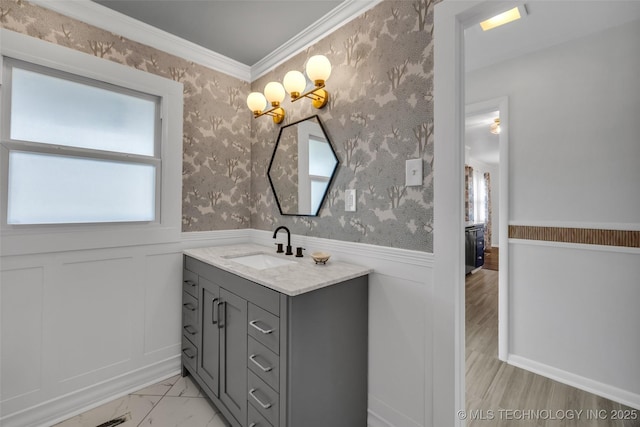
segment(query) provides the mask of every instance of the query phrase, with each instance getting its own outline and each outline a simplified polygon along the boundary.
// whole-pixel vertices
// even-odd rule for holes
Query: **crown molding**
[[[138,42],[235,77],[246,82],[252,82],[286,61],[368,10],[379,4],[383,0],[346,0],[337,7],[252,66],[248,66],[218,53],[159,29],[89,0],[29,0],[34,4]]]
[[[250,80],[252,82],[264,75],[276,67],[333,32],[339,28],[373,7],[382,2],[382,0],[346,0],[337,7],[315,22],[259,61],[251,67]]]
[[[250,67],[237,61],[147,24],[132,18],[89,0],[58,1],[44,0],[29,0],[34,4],[54,11],[132,40],[221,72],[250,83],[251,72]]]

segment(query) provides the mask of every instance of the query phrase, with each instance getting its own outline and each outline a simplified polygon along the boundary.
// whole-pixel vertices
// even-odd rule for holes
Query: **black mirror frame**
[[[267,171],[267,176],[275,199],[279,210],[280,214],[284,216],[299,216],[314,217],[318,215],[324,205],[328,193],[337,174],[340,163],[340,159],[339,159],[327,132],[318,115],[313,115],[281,127],[279,131],[278,137],[272,153],[271,159]],[[336,162],[319,206],[315,213],[311,214],[301,214],[283,213],[283,211],[274,184],[271,178],[270,172],[273,164],[283,131],[289,127],[314,118],[315,118],[325,136],[331,150],[336,160]]]

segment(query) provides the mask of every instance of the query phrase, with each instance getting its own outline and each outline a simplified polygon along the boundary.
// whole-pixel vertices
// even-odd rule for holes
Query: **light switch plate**
[[[423,179],[422,163],[422,159],[410,159],[406,161],[406,171],[405,186],[421,186]]]
[[[350,212],[355,212],[356,210],[356,190],[354,189],[349,189],[345,190],[345,211]]]

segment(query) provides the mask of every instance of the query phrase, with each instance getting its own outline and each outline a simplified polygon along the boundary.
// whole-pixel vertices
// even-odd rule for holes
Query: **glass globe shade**
[[[270,82],[265,86],[264,93],[266,98],[268,102],[272,104],[272,105],[281,103],[285,97],[285,90],[283,86],[278,82]]]
[[[294,70],[287,72],[283,80],[284,87],[288,93],[292,94],[295,93],[299,94],[303,92],[306,88],[306,80],[305,76],[301,72]]]
[[[247,105],[252,112],[263,111],[263,110],[267,103],[267,101],[263,94],[259,92],[253,92],[248,95],[247,100]]]
[[[323,55],[316,55],[309,58],[306,65],[306,72],[308,76],[313,82],[320,81],[326,81],[329,77],[331,73],[331,64],[328,58]]]

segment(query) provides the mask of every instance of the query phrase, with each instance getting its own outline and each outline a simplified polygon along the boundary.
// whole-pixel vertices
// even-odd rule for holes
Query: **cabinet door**
[[[220,340],[220,399],[239,422],[245,424],[247,417],[247,392],[246,388],[247,380],[247,301],[221,287],[220,292],[221,309]]]
[[[199,276],[200,294],[200,310],[201,338],[200,355],[197,372],[205,383],[213,392],[217,398],[219,395],[219,367],[220,335],[220,310],[222,305],[220,301],[220,290],[219,286]]]

